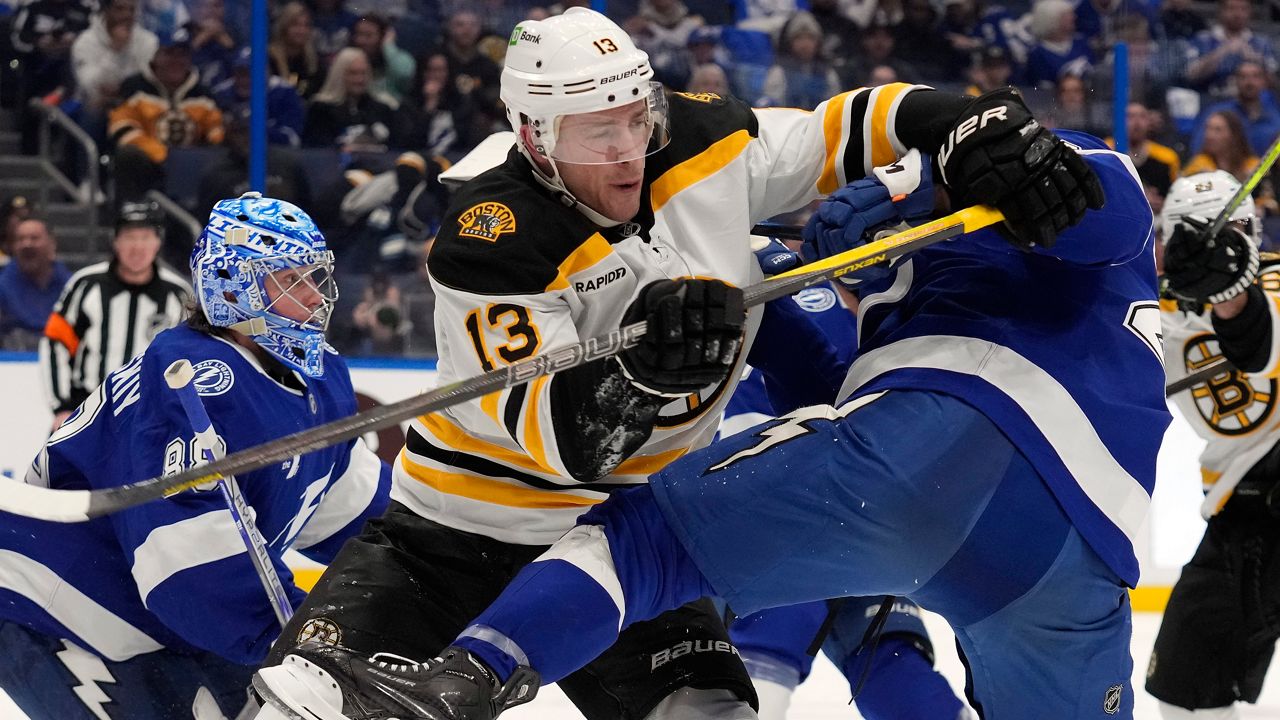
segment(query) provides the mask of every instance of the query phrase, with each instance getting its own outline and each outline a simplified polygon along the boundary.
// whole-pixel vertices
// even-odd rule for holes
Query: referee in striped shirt
[[[86,267],[73,275],[68,281],[48,321],[40,345],[40,361],[57,428],[76,407],[97,388],[105,376],[144,350],[156,334],[179,323],[185,317],[185,306],[192,293],[188,280],[156,262],[161,245],[164,215],[155,201],[123,204],[117,216],[111,260]]]

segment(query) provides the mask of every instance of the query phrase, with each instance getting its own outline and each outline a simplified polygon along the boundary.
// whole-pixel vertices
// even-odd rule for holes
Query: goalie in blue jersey
[[[386,656],[362,657],[340,647],[309,642],[255,679],[255,687],[272,692],[272,674],[317,677],[330,703],[322,717],[374,717],[367,709],[403,718],[487,720],[589,661],[630,624],[702,596],[722,596],[737,612],[843,596],[902,595],[947,618],[969,666],[971,704],[986,720],[1132,718],[1129,588],[1139,575],[1133,544],[1148,508],[1158,448],[1170,418],[1164,400],[1151,212],[1131,162],[1088,135],[1060,133],[1071,146],[1037,143],[1024,152],[1063,174],[1041,170],[1026,179],[1025,203],[1005,210],[1006,217],[1038,217],[1037,199],[1068,194],[1084,213],[1079,225],[1007,241],[998,228],[978,231],[921,250],[893,267],[864,273],[857,356],[834,404],[806,407],[685,456],[653,476],[649,485],[617,492],[582,516],[578,525],[531,565],[436,659],[416,663]],[[859,180],[825,200],[806,230],[808,248],[825,257],[862,244],[902,218],[882,178],[927,167],[901,162],[875,180]],[[972,205],[976,186],[993,196],[1011,177],[1000,168],[1025,156],[966,143],[989,132],[1036,133],[1035,123],[1007,106],[963,122],[937,158],[941,177],[979,178],[953,199]],[[689,642],[670,655],[715,651]],[[1082,179],[1075,187],[1057,184],[1069,176]]]
[[[281,628],[222,493],[212,488],[199,488],[81,524],[49,523],[0,512],[0,686],[32,720],[159,720],[186,717],[207,720],[236,717],[246,705],[248,680]],[[297,206],[252,194],[216,204],[190,258],[197,303],[185,324],[160,333],[144,352],[115,372],[52,435],[29,471],[25,482],[63,489],[107,488],[185,469],[196,462],[197,441],[177,397],[161,377],[171,362],[186,358],[194,367],[194,385],[226,450],[235,451],[353,414],[357,405],[346,364],[325,341],[325,328],[337,294],[331,278],[332,256],[312,219]],[[387,507],[391,472],[359,439],[300,456],[237,478],[288,602],[296,608],[304,597],[281,558],[290,547],[319,562],[329,561],[344,541]]]

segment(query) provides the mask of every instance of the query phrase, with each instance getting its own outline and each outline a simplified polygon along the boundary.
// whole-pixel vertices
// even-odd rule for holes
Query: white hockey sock
[[[1239,712],[1234,704],[1225,707],[1190,710],[1179,707],[1163,702],[1158,702],[1162,720],[1240,720]]]
[[[686,687],[676,691],[665,698],[646,716],[644,720],[759,720],[759,716],[748,705],[727,689],[695,689]]]
[[[769,680],[757,679],[752,678],[757,694],[760,708],[759,713],[760,720],[785,720],[790,701],[795,689]]]
[[[799,672],[794,667],[782,662],[767,654],[745,650],[740,653],[757,693],[760,709],[759,715],[762,720],[785,720],[791,697],[800,681]]]

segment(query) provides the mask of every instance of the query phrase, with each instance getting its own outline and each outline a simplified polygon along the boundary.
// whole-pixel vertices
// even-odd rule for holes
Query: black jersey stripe
[[[509,435],[517,445],[523,447],[520,442],[518,429],[519,421],[526,396],[528,385],[522,384],[514,387],[509,391],[507,401],[504,407],[503,420]]]
[[[407,449],[412,453],[443,465],[485,477],[498,477],[514,480],[533,488],[552,491],[575,490],[589,490],[607,493],[619,487],[618,484],[587,483],[568,485],[555,483],[479,456],[447,448],[440,447],[431,442],[415,428],[411,427],[406,439]]]

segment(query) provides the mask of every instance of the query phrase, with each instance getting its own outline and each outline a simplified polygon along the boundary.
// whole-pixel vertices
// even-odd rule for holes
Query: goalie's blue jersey
[[[1152,215],[1130,160],[1087,135],[1063,131],[1058,135],[1077,146],[1101,179],[1108,200],[1103,210],[1089,212],[1082,223],[1061,234],[1054,248],[1026,253],[1013,248],[991,228],[922,249],[900,265],[895,275],[867,285],[862,294],[859,323],[859,353],[842,388],[840,401],[894,388],[930,390],[955,396],[987,415],[1033,464],[1091,547],[1129,585],[1137,584],[1138,568],[1132,545],[1146,514],[1154,484],[1157,452],[1170,419],[1163,394],[1164,374],[1153,250]]]
[[[0,512],[0,619],[15,621],[52,637],[68,639],[110,660],[120,661],[162,648],[200,648],[245,665],[260,662],[280,628],[220,491],[213,489],[187,491],[103,518],[76,524],[46,523]],[[326,358],[324,378],[294,378],[300,390],[271,378],[242,346],[180,326],[159,334],[144,353],[111,374],[50,439],[28,472],[27,482],[62,489],[107,488],[181,470],[192,465],[193,435],[176,395],[161,377],[171,362],[185,358],[194,365],[196,387],[229,453],[355,413],[355,397],[346,365],[335,353]],[[365,519],[380,514],[388,504],[390,469],[358,440],[319,450],[237,478],[280,576],[296,606],[303,598],[281,556],[290,547],[322,563],[331,559],[345,539],[359,531]]]

